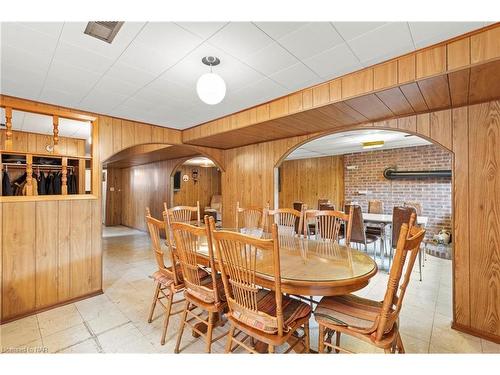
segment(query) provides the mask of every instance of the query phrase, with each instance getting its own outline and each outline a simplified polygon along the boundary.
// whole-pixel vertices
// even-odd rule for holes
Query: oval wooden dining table
[[[347,294],[361,289],[368,285],[369,281],[377,272],[377,263],[365,253],[334,242],[321,240],[310,239],[287,235],[279,235],[280,249],[281,280],[283,293],[308,296],[330,296]],[[257,256],[256,271],[256,284],[270,289],[274,289],[274,278],[272,254],[269,252],[261,251]],[[206,241],[200,241],[199,252],[198,250],[199,262],[203,265],[208,265],[208,249]],[[261,238],[269,238],[271,234],[256,230],[242,230],[245,234]],[[232,228],[223,228],[219,230],[236,231]]]

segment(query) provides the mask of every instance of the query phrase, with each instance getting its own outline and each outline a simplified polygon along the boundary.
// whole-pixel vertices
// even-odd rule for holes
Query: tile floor
[[[155,269],[153,255],[149,247],[149,237],[144,233],[124,227],[104,228],[104,259],[103,284],[104,294],[0,326],[1,347],[3,352],[97,353],[173,353],[179,320],[179,315],[172,317],[165,346],[159,345],[162,323],[161,310],[157,308],[155,320],[150,324],[146,322],[154,285],[149,276]],[[423,282],[418,281],[418,272],[414,273],[408,288],[400,318],[402,335],[408,353],[500,353],[500,345],[450,329],[452,307],[451,284],[451,262],[428,255],[423,272]],[[368,287],[357,294],[370,298],[382,300],[387,280],[387,272],[380,271],[372,280]],[[204,353],[203,340],[193,338],[186,329],[181,346],[182,353]],[[381,352],[364,343],[343,336],[343,344],[349,349],[359,352]],[[312,318],[311,323],[311,345],[313,349],[317,347],[317,326]],[[213,352],[222,353],[225,338],[213,345]],[[227,330],[227,326],[216,330]]]

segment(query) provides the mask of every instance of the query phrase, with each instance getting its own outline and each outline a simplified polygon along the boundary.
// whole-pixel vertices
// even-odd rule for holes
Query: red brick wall
[[[362,207],[364,212],[367,212],[369,199],[379,199],[383,201],[385,213],[392,214],[392,208],[396,205],[402,205],[404,201],[416,201],[422,204],[422,215],[429,217],[427,229],[428,238],[443,228],[451,230],[451,217],[452,187],[450,178],[439,178],[415,180],[386,180],[382,172],[388,167],[394,167],[401,170],[426,170],[451,169],[452,163],[452,154],[435,145],[427,145],[414,147],[349,154],[344,156],[344,166],[354,165],[359,168],[355,170],[345,170],[345,200],[357,201]],[[368,190],[368,195],[358,195],[359,190]]]

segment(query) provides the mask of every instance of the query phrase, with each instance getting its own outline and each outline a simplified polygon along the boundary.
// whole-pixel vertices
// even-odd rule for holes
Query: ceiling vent
[[[88,24],[84,32],[86,34],[108,43],[111,43],[120,29],[124,22],[112,21],[92,21],[88,23]]]

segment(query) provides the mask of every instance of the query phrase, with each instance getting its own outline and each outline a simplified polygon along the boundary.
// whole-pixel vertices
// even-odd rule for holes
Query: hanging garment
[[[11,196],[13,195],[13,191],[8,172],[4,171],[3,173],[2,182],[2,195],[5,196]]]
[[[58,172],[54,174],[53,185],[53,194],[59,195],[62,194],[62,176],[60,172]]]
[[[68,194],[77,194],[77,190],[76,177],[73,173],[74,172],[71,172],[68,178]]]
[[[17,196],[22,195],[22,191],[24,184],[26,181],[27,173],[26,175],[26,172],[13,181],[12,185],[13,191],[13,195]]]
[[[40,172],[40,174],[38,178],[38,195],[46,195],[46,181],[45,172]]]
[[[49,173],[46,179],[46,195],[53,195],[54,193],[54,187],[53,183],[54,179],[54,175],[53,173]]]

